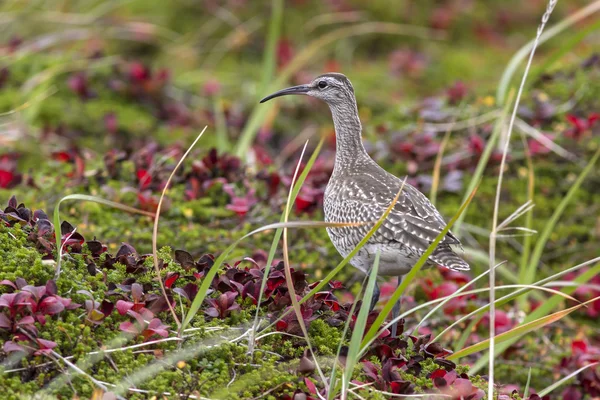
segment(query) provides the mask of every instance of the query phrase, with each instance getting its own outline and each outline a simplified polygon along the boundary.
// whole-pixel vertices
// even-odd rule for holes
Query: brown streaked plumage
[[[361,137],[362,126],[359,119],[354,90],[351,83],[342,73],[327,73],[316,78],[311,83],[282,90],[264,98],[261,103],[275,97],[292,94],[304,94],[321,99],[329,105],[334,123],[336,135],[336,155],[333,173],[327,186],[324,198],[324,213],[326,222],[338,222],[377,221],[391,203],[400,189],[402,181],[379,166],[365,151]],[[351,264],[365,273],[371,268],[376,251],[380,251],[379,276],[399,276],[399,281],[413,266],[446,225],[438,211],[424,195],[411,185],[405,184],[399,199],[383,224],[351,260]],[[451,245],[460,245],[459,240],[449,231],[428,259],[428,265],[438,264],[453,270],[469,270],[469,265],[452,250]],[[372,226],[372,224],[358,226],[327,229],[329,236],[339,253],[345,257],[357,246]],[[399,312],[399,303],[393,310],[396,317]],[[395,335],[395,324],[391,332]]]

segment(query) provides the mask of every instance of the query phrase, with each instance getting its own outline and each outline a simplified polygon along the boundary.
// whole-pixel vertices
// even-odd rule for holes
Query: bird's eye
[[[325,81],[321,81],[318,83],[318,87],[321,89],[323,89],[327,87],[327,82]]]

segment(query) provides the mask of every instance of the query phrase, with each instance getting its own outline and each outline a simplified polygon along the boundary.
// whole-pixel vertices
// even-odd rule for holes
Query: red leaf
[[[176,272],[171,273],[167,274],[164,285],[165,285],[166,288],[171,288],[172,286],[178,278],[179,278],[180,274]]]
[[[12,183],[15,176],[13,172],[5,170],[0,170],[0,188],[4,188],[4,189],[8,188],[11,183]]]
[[[469,396],[473,391],[473,386],[470,380],[462,378],[457,378],[452,385],[452,391],[455,396],[459,398],[463,398]]]
[[[131,302],[126,301],[122,300],[118,300],[116,304],[116,306],[117,310],[120,315],[125,315],[133,308],[134,304]]]
[[[132,322],[128,321],[124,322],[119,325],[119,329],[122,331],[134,334],[138,334],[138,329]]]
[[[311,394],[317,394],[317,390],[315,385],[314,382],[307,377],[306,378],[305,376],[304,381],[308,389]]]
[[[17,288],[17,286],[11,281],[5,279],[5,280],[0,281],[0,285],[4,285],[12,287],[15,291]]]
[[[430,377],[432,380],[436,378],[443,378],[446,374],[447,372],[443,369],[438,369],[432,373]]]
[[[58,345],[55,342],[39,338],[36,339],[36,340],[41,349],[52,349],[56,347]]]
[[[12,327],[12,323],[11,321],[4,313],[0,313],[0,328],[5,329],[9,329]]]
[[[6,353],[16,352],[17,351],[26,352],[26,350],[21,346],[12,341],[7,341],[4,345],[3,347],[3,351]]]
[[[38,307],[38,311],[45,315],[54,315],[63,311],[65,307],[62,302],[60,302],[56,297],[52,296],[51,297],[47,297],[43,299],[40,303]]]
[[[152,180],[152,176],[151,175],[147,170],[143,169],[138,169],[136,173],[137,178],[139,182],[140,188],[140,190],[144,190],[148,188],[150,185]]]
[[[215,307],[211,307],[206,310],[205,311],[206,314],[214,318],[219,317],[219,312]]]
[[[586,342],[582,340],[574,340],[571,345],[573,354],[586,354],[588,349]]]
[[[276,329],[279,331],[285,331],[288,326],[288,324],[286,321],[282,320],[281,320],[276,323]]]

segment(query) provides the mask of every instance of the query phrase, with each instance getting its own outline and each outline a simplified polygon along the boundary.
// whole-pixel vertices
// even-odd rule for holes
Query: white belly
[[[350,263],[356,268],[367,274],[371,268],[375,259],[375,255],[378,250],[381,254],[378,270],[378,276],[399,276],[404,275],[410,271],[418,259],[416,255],[402,247],[397,247],[392,245],[372,244],[366,243],[352,259]],[[344,249],[336,247],[339,253],[345,258],[350,252]]]

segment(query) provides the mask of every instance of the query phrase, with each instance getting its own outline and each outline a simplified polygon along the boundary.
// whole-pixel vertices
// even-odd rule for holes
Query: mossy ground
[[[173,259],[173,250],[184,249],[196,256],[219,253],[255,228],[279,221],[287,193],[287,183],[278,184],[273,194],[260,174],[274,173],[289,180],[299,153],[293,150],[280,165],[251,163],[190,199],[188,182],[196,161],[221,142],[214,132],[222,116],[230,145],[220,150],[232,151],[256,102],[262,72],[263,31],[250,24],[229,29],[197,3],[171,5],[131,1],[109,14],[111,18],[153,21],[135,40],[88,40],[43,51],[5,52],[8,78],[0,83],[0,112],[20,111],[1,116],[7,124],[25,126],[16,138],[1,143],[0,157],[12,151],[21,155],[15,171],[24,175],[21,183],[0,188],[0,205],[14,195],[28,207],[51,212],[65,195],[81,193],[152,210],[143,200],[139,170],[150,166],[158,171],[149,190],[156,199],[168,174],[182,152],[205,124],[210,128],[177,175],[161,217],[157,239],[166,268],[160,274],[185,272]],[[500,74],[515,50],[532,36],[542,9],[516,1],[493,4],[475,3],[467,11],[423,2],[413,6],[391,7],[384,0],[356,6],[369,20],[439,27],[446,31],[446,40],[419,40],[408,37],[380,36],[339,40],[332,51],[323,48],[305,69],[315,74],[327,69],[341,69],[352,78],[359,102],[365,141],[383,167],[398,176],[431,176],[435,157],[405,154],[397,149],[398,142],[417,143],[426,123],[461,121],[499,109],[493,98]],[[209,319],[201,311],[191,325],[195,330],[184,345],[196,346],[194,356],[180,363],[169,363],[168,356],[180,348],[176,340],[106,354],[86,370],[97,380],[119,385],[154,363],[165,366],[164,370],[133,385],[153,393],[180,393],[222,398],[280,398],[309,390],[304,376],[295,370],[306,348],[303,340],[274,335],[261,339],[253,355],[248,355],[246,342],[231,340],[251,324],[256,308],[249,299],[239,301],[242,310],[222,319]],[[566,137],[570,129],[567,113],[584,119],[600,110],[600,67],[583,68],[580,59],[588,59],[593,50],[585,40],[545,70],[534,69],[521,103],[536,114],[542,97],[544,105],[571,107],[541,119],[523,112],[518,115],[544,133],[553,133],[555,142],[578,157],[575,163],[548,151],[532,156],[533,172],[529,168],[522,142],[515,132],[502,190],[501,221],[528,200],[529,173],[535,177],[531,228],[541,233],[578,175],[600,145],[597,124],[586,128],[580,138]],[[529,367],[532,372],[531,387],[544,388],[569,371],[558,370],[560,359],[569,355],[572,338],[597,339],[598,319],[581,312],[549,329],[531,334],[512,347],[496,364],[497,382],[525,386]],[[600,237],[600,175],[596,168],[585,180],[552,232],[535,275],[541,278],[597,256]],[[151,252],[153,220],[93,203],[72,201],[60,206],[61,219],[70,221],[88,241],[95,235],[114,255],[125,241],[143,255]],[[121,336],[120,324],[132,319],[114,312],[97,325],[85,321],[86,312],[82,307],[48,318],[45,325],[38,324],[40,338],[57,342],[56,352],[78,363]],[[68,372],[66,365],[41,355],[22,359],[16,372],[0,374],[0,384],[7,399],[20,398],[45,386],[57,398],[91,397],[97,387],[87,378]],[[321,159],[326,164],[333,154],[330,114],[311,103],[292,100],[267,119],[256,142],[274,159],[304,127],[316,124],[327,138]],[[43,285],[54,277],[56,263],[41,254],[27,238],[27,227],[0,225],[0,279],[24,279],[31,285]],[[498,161],[489,163],[461,231],[475,276],[487,269],[486,257],[498,171]],[[88,299],[83,289],[101,303],[111,284],[118,285],[132,277],[123,263],[94,276],[87,271],[90,252],[84,247],[83,254],[69,254],[64,258],[57,292],[82,304]],[[461,172],[460,190],[439,190],[436,206],[444,216],[452,216],[459,207],[479,156],[470,149],[472,135],[488,141],[492,123],[453,132],[445,154],[462,158],[464,165],[443,164],[442,180],[455,168]],[[307,273],[310,283],[320,279],[341,260],[323,229],[297,229],[289,232],[291,266]],[[279,52],[297,54],[331,27],[318,25],[309,34],[295,31],[321,14],[339,11],[319,2],[299,2],[288,9]],[[341,342],[347,344],[341,329],[316,318],[309,329],[312,346],[323,360],[333,359]],[[523,238],[509,238],[500,242],[497,258],[509,260],[499,273],[499,284],[517,283]],[[262,257],[271,247],[272,230],[244,239],[226,261],[232,264],[244,257]],[[258,201],[242,217],[228,207],[231,199],[222,185],[230,183],[243,195],[254,187]],[[13,36],[33,39],[57,29],[51,23],[9,23]],[[401,373],[402,378],[413,383],[417,393],[432,388],[435,363],[427,358],[420,374]],[[243,7],[229,5],[233,14],[268,25],[266,2],[251,2]],[[427,300],[424,286],[444,283],[439,271],[427,269],[410,289],[416,303]],[[348,268],[335,278],[348,283],[345,299],[358,294],[361,278]],[[577,36],[577,32],[567,32],[544,45],[537,54],[547,60],[553,50]],[[323,220],[318,199],[309,211],[295,210],[294,220]],[[450,103],[448,92],[456,80],[462,80],[469,90],[457,103]],[[134,275],[139,284],[157,285],[150,258],[146,258],[147,273]],[[107,155],[114,150],[126,153],[115,172],[110,170]],[[535,304],[525,303],[523,311],[512,305],[501,308],[516,319]],[[153,142],[159,145],[149,165],[144,165],[144,153]],[[441,316],[429,328],[436,332],[456,316]],[[568,7],[560,2],[554,17],[559,20],[569,13]],[[444,346],[451,348],[462,332],[450,332]],[[47,9],[21,10],[23,16],[46,15]],[[81,158],[65,160],[52,154],[71,151]],[[476,375],[470,379],[477,388],[488,388],[484,379]],[[485,325],[475,327],[473,341],[485,337]],[[76,5],[63,11],[88,14],[84,5]],[[168,311],[156,316],[175,329]],[[364,390],[362,398],[384,398],[381,394]],[[147,398],[149,394],[129,392],[128,398]],[[121,347],[144,343],[138,336]],[[359,381],[367,378],[358,368],[353,376]],[[10,334],[0,330],[2,342],[10,341]],[[53,386],[61,374],[66,378],[60,387]],[[162,67],[168,68],[168,79],[160,78]],[[215,167],[215,179],[227,174]],[[101,18],[91,28],[103,30]],[[210,47],[228,45],[226,53]],[[439,143],[444,132],[436,133],[433,140]],[[83,171],[78,171],[77,160],[84,161]],[[307,378],[320,385],[314,374]],[[318,140],[311,139],[309,152]],[[456,368],[466,373],[466,364]],[[175,286],[186,283],[179,277]]]

